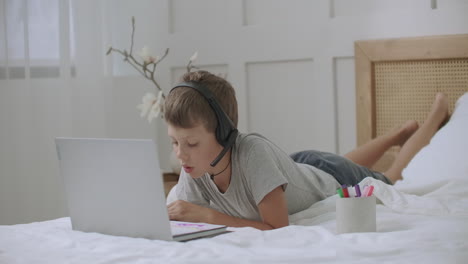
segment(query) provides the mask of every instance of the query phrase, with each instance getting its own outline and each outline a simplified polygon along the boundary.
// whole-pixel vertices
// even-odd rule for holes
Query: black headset
[[[194,89],[200,93],[208,102],[215,114],[217,119],[217,125],[215,133],[216,138],[219,144],[224,147],[220,154],[209,164],[214,168],[227,152],[233,145],[238,135],[238,131],[231,119],[227,115],[223,110],[216,100],[214,96],[210,90],[203,85],[197,82],[182,82],[173,87],[169,93],[173,90],[179,87],[189,87]]]

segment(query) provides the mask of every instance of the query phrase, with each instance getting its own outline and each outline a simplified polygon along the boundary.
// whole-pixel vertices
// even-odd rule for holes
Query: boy
[[[314,203],[335,194],[338,187],[343,184],[354,185],[369,176],[392,184],[401,178],[401,172],[420,149],[429,143],[430,139],[448,116],[448,99],[442,94],[438,94],[427,119],[421,127],[414,121],[409,121],[405,125],[367,143],[342,157],[334,154],[315,151],[303,151],[289,156],[270,141],[258,134],[243,134],[237,132],[237,103],[234,90],[226,80],[204,71],[185,73],[182,83],[173,88],[167,96],[165,104],[165,118],[168,124],[168,134],[172,141],[173,149],[182,165],[182,170],[176,190],[178,200],[168,205],[169,217],[173,220],[222,224],[234,227],[248,226],[263,230],[279,228],[289,225],[288,215],[307,209]],[[393,145],[403,145],[392,167],[384,173],[375,172],[368,169]]]

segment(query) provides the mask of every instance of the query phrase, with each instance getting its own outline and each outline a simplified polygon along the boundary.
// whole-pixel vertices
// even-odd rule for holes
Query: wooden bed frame
[[[462,94],[468,91],[468,34],[452,35],[409,38],[356,41],[355,48],[357,127],[357,144],[360,145],[411,119],[423,122],[437,92],[444,92],[449,98],[452,111],[456,101]],[[380,171],[385,171],[394,159],[395,154],[400,150],[397,146],[388,151],[372,169]]]

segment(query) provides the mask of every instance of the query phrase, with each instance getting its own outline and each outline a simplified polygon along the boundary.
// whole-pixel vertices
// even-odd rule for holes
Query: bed
[[[468,37],[464,35],[425,38],[356,42],[356,72],[358,111],[358,143],[378,135],[382,125],[393,122],[381,117],[378,110],[387,99],[392,99],[403,91],[394,91],[389,94],[375,91],[382,88],[375,76],[379,62],[392,63],[399,60],[408,63],[424,60],[454,60],[461,63],[462,73],[447,90],[443,82],[430,91],[414,92],[404,97],[412,104],[419,105],[423,111],[431,103],[435,91],[444,91],[451,98],[453,113],[449,122],[437,132],[430,144],[420,151],[404,171],[404,179],[393,186],[368,178],[361,183],[375,185],[374,194],[377,198],[377,232],[337,234],[335,206],[337,195],[312,205],[309,209],[290,216],[290,226],[272,231],[261,231],[251,228],[230,228],[232,232],[207,239],[199,239],[183,243],[110,236],[99,234],[72,231],[69,217],[49,221],[0,227],[0,263],[314,263],[465,263],[468,258],[468,46]],[[411,50],[414,43],[422,50],[422,57],[409,55],[380,58],[378,53],[398,50]],[[440,55],[440,42],[449,41],[456,51]],[[400,83],[411,82],[396,76]],[[396,108],[402,108],[399,104],[389,104]],[[451,70],[444,70],[445,74],[452,75]],[[391,73],[404,71],[390,69]],[[393,149],[389,157],[399,150]]]

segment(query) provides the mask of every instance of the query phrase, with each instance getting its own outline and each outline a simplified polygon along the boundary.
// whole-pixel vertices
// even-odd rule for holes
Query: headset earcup
[[[228,139],[229,131],[230,133],[231,129],[230,127],[226,127],[226,124],[223,124],[223,122],[221,122],[220,118],[216,118],[218,119],[218,125],[216,129],[216,138],[219,144],[223,146],[224,147],[226,146]]]

